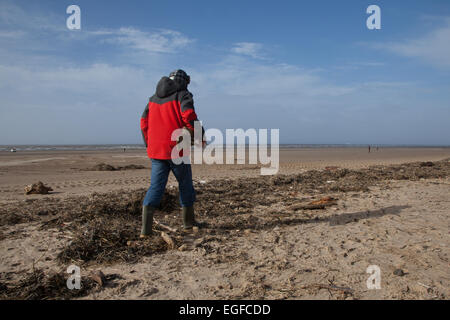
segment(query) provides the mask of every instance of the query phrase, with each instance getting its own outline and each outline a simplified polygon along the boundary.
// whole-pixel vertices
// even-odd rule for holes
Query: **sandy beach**
[[[450,294],[449,252],[450,178],[450,148],[371,148],[337,148],[293,148],[280,150],[280,170],[276,176],[260,176],[260,165],[193,165],[193,175],[198,195],[197,216],[206,226],[191,233],[182,232],[176,181],[171,174],[165,198],[156,216],[155,236],[148,240],[138,240],[142,197],[150,182],[150,163],[144,150],[82,151],[34,151],[0,154],[0,253],[0,298],[29,298],[132,299],[448,299]],[[66,268],[73,264],[81,268],[83,290],[68,290],[65,286]],[[25,195],[23,187],[40,180],[54,190],[46,195]],[[377,265],[381,272],[380,289],[369,289],[366,282],[370,275],[366,271],[369,265]],[[100,269],[105,275],[103,286],[96,284],[89,275]],[[100,171],[98,165],[103,163],[123,170]]]

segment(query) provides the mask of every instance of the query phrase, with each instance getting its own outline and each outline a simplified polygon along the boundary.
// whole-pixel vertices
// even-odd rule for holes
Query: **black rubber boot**
[[[140,238],[144,238],[152,235],[153,218],[154,212],[156,209],[154,207],[148,206],[143,206],[142,213],[142,226]]]
[[[190,229],[194,226],[197,225],[196,220],[195,222],[194,207],[192,206],[188,207],[182,207],[182,213],[184,229]]]

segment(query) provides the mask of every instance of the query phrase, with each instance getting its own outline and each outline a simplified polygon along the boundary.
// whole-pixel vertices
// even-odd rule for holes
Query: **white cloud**
[[[231,50],[232,52],[237,54],[249,56],[253,58],[259,59],[263,59],[264,58],[261,52],[263,47],[262,44],[258,43],[250,42],[238,42],[240,43],[235,43],[232,49]]]
[[[148,53],[174,53],[183,48],[193,43],[195,39],[192,39],[178,31],[165,29],[159,29],[148,31],[132,27],[122,27],[114,29],[102,29],[94,30],[84,27],[79,31],[68,31],[64,18],[66,17],[63,13],[56,15],[51,12],[42,13],[39,9],[28,12],[21,7],[10,1],[0,2],[0,40],[4,41],[11,40],[20,40],[20,47],[35,48],[38,46],[45,49],[48,43],[41,45],[37,39],[41,40],[52,39],[52,49],[57,48],[62,48],[66,45],[74,44],[75,41],[83,41],[87,40],[113,44],[125,48]],[[5,44],[0,42],[0,47],[4,46],[9,47]],[[31,46],[30,41],[34,43]]]
[[[450,17],[445,20],[445,26],[438,28],[424,36],[414,39],[396,42],[391,42],[383,44],[379,43],[371,46],[377,48],[387,50],[396,54],[403,56],[423,59],[426,62],[439,67],[450,68]]]
[[[122,45],[135,49],[149,52],[164,53],[172,53],[180,49],[185,47],[193,42],[193,40],[179,32],[171,30],[163,30],[151,32],[145,32],[132,27],[122,27],[117,30],[107,31],[100,31],[92,33],[94,35],[106,36],[106,42]]]
[[[17,143],[27,144],[32,143],[42,144],[49,143],[122,143],[139,142],[139,119],[148,98],[154,91],[153,84],[160,78],[158,73],[125,66],[114,66],[107,64],[95,64],[84,67],[71,67],[63,68],[47,65],[39,67],[0,65],[0,93],[3,102],[0,106],[0,144]]]
[[[315,72],[295,66],[286,64],[279,64],[269,63],[265,61],[254,61],[245,57],[240,57],[228,56],[214,65],[208,65],[206,70],[199,72],[193,72],[192,77],[193,84],[195,84],[201,92],[206,92],[214,93],[219,92],[231,96],[252,97],[257,101],[260,99],[277,101],[282,95],[284,99],[290,96],[306,96],[310,97],[317,96],[338,96],[347,94],[355,90],[352,87],[343,85],[336,85],[329,83],[323,79]]]

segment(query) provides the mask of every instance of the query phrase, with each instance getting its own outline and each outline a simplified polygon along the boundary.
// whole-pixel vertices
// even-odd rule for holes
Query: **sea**
[[[5,151],[10,151],[14,149],[18,152],[23,151],[86,151],[117,150],[121,150],[125,149],[128,150],[145,149],[145,146],[141,144],[101,144],[97,145],[91,144],[93,145],[0,145],[0,152]]]
[[[113,150],[145,150],[145,146],[142,144],[91,144],[87,145],[0,145],[0,152],[9,152],[13,150],[17,152],[24,151],[99,151],[106,150],[104,151]],[[362,147],[367,148],[370,144],[280,144],[280,148],[284,149],[287,148],[344,148],[348,147],[349,148]],[[401,147],[410,148],[449,148],[450,146],[446,145],[405,145],[371,144],[370,147],[391,148],[403,148]]]

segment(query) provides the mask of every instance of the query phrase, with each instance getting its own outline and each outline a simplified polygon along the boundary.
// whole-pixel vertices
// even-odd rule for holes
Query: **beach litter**
[[[421,162],[420,165],[422,167],[430,167],[434,166],[434,163],[432,162],[427,161],[429,162]]]
[[[312,201],[308,204],[313,205],[322,205],[326,206],[335,205],[337,200],[338,199],[332,198],[334,197],[327,196],[315,201]]]
[[[35,194],[48,194],[49,192],[54,190],[50,187],[46,186],[40,181],[36,182],[38,183],[35,183],[25,186],[24,190],[26,195]]]
[[[155,214],[154,235],[143,241],[138,239],[141,225],[142,202],[147,189],[141,188],[133,190],[120,190],[102,194],[95,193],[88,196],[69,197],[64,199],[48,198],[38,199],[32,202],[10,203],[0,207],[0,226],[40,220],[43,231],[53,228],[70,232],[72,239],[58,254],[58,262],[63,264],[76,262],[80,265],[86,263],[135,262],[146,256],[163,252],[183,245],[178,188],[166,189],[160,208]],[[224,179],[212,180],[197,186],[196,214],[199,221],[208,223],[208,227],[199,229],[195,235],[201,237],[205,234],[228,237],[236,235],[231,230],[265,230],[284,224],[304,223],[308,220],[288,216],[275,218],[270,208],[274,206],[286,206],[294,210],[307,210],[322,209],[337,204],[336,194],[343,192],[364,192],[369,190],[369,186],[379,184],[392,179],[410,180],[445,177],[450,174],[450,165],[446,160],[430,166],[422,167],[420,162],[393,166],[377,166],[360,170],[341,169],[334,171],[311,170],[303,173],[228,180]],[[161,231],[170,236],[173,242],[164,240]],[[308,197],[298,198],[299,194]],[[37,215],[45,211],[46,215]],[[336,182],[329,184],[330,179]]]
[[[394,275],[399,276],[403,276],[407,274],[408,273],[406,273],[401,269],[395,269],[393,273]]]
[[[146,167],[141,165],[132,164],[124,166],[121,166],[115,167],[109,164],[104,163],[100,163],[86,170],[89,171],[114,171],[129,170],[133,170],[146,169]]]
[[[318,200],[312,201],[308,203],[304,204],[296,204],[288,208],[293,211],[300,210],[313,210],[324,209],[327,207],[332,206],[337,204],[337,199],[329,196],[327,196]]]

